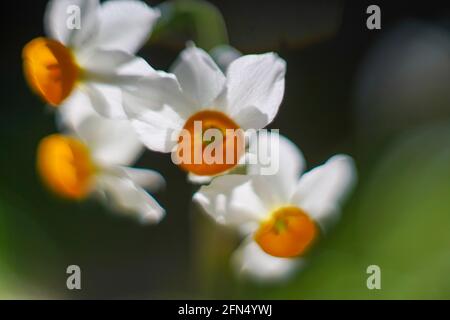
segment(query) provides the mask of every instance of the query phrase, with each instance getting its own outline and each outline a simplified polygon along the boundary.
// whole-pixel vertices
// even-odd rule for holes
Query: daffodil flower
[[[164,210],[151,195],[146,192],[144,188],[154,191],[164,186],[165,182],[160,174],[152,170],[138,169],[129,167],[143,151],[143,147],[127,120],[114,120],[103,118],[97,115],[92,115],[83,119],[75,131],[68,134],[55,134],[48,136],[41,140],[37,153],[37,165],[38,171],[43,181],[55,194],[67,199],[76,200],[82,200],[92,194],[98,195],[113,209],[119,212],[135,214],[144,222],[158,222],[165,214]]]
[[[279,141],[278,148],[270,148],[269,161],[279,161],[278,171],[271,175],[260,175],[260,163],[250,164],[246,175],[226,175],[215,178],[210,185],[202,187],[194,196],[194,200],[201,205],[208,215],[221,224],[237,228],[243,234],[245,239],[232,258],[233,264],[240,273],[262,280],[277,280],[289,276],[303,261],[305,255],[329,224],[330,220],[336,217],[339,212],[341,202],[352,186],[356,177],[353,161],[349,156],[343,155],[334,156],[324,164],[302,175],[305,161],[299,149],[289,140],[272,132],[271,134],[261,134],[250,143],[250,152],[256,155],[252,147],[256,145],[261,146],[273,145],[275,138]]]
[[[122,107],[120,85],[126,85],[132,76],[145,75],[155,71],[142,59],[135,57],[135,53],[147,39],[154,24],[160,15],[159,11],[148,7],[144,2],[131,0],[106,1],[100,5],[99,0],[51,0],[46,9],[44,23],[48,37],[39,37],[26,44],[23,50],[24,70],[26,79],[32,89],[48,104],[55,107],[61,106],[62,120],[76,126],[72,121],[77,115],[77,108],[82,104],[95,108],[98,113],[107,117],[118,118],[125,117]]]
[[[172,74],[160,72],[140,79],[134,86],[127,88],[124,93],[124,107],[131,122],[142,141],[149,149],[161,152],[172,152],[172,160],[185,151],[185,141],[192,147],[188,161],[180,161],[179,166],[193,176],[208,177],[224,173],[236,167],[245,152],[245,144],[240,133],[246,130],[263,128],[273,120],[276,115],[284,94],[285,61],[273,53],[241,56],[228,65],[226,76],[207,53],[193,45],[189,45],[181,54],[171,70]],[[208,163],[204,158],[205,151],[209,149],[212,143],[221,147],[223,152],[223,159],[229,159],[230,161]],[[222,134],[219,140],[206,138],[206,133],[210,128]],[[198,152],[200,153],[200,161],[192,160]],[[196,123],[199,124],[201,135],[196,133]]]

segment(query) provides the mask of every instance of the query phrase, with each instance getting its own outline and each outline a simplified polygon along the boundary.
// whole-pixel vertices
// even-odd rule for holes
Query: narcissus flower
[[[112,120],[93,115],[84,119],[76,129],[75,133],[65,135],[61,134],[49,135],[40,142],[37,153],[37,169],[44,183],[56,194],[64,198],[75,200],[82,200],[92,194],[99,195],[113,209],[119,212],[137,214],[143,222],[158,222],[164,215],[164,210],[153,197],[146,192],[144,188],[155,191],[165,185],[163,177],[158,173],[152,170],[136,169],[127,166],[134,162],[144,149],[126,120]]]
[[[142,59],[133,55],[147,39],[154,24],[160,15],[159,11],[148,7],[144,2],[131,0],[108,1],[100,5],[99,0],[51,0],[47,7],[44,20],[48,38],[39,37],[26,44],[23,50],[24,71],[26,79],[32,89],[51,106],[62,106],[62,112],[74,113],[76,108],[80,105],[79,101],[83,96],[87,96],[86,102],[99,113],[108,117],[124,117],[119,86],[128,83],[130,76],[146,75],[154,70]]]
[[[226,175],[215,178],[210,185],[202,187],[194,196],[194,200],[200,204],[206,212],[219,223],[239,229],[245,236],[243,243],[233,256],[233,263],[239,272],[261,280],[276,280],[290,275],[301,262],[303,257],[317,240],[331,218],[335,218],[339,212],[340,204],[354,183],[356,174],[353,162],[349,156],[341,155],[334,156],[324,164],[302,175],[304,164],[304,160],[300,151],[294,144],[284,137],[273,134],[261,134],[250,143],[250,153],[257,155],[252,147],[273,146],[279,138],[278,147],[268,149],[269,161],[278,161],[277,173],[269,175],[261,175],[261,162],[250,164],[246,175]]]
[[[240,159],[245,152],[245,142],[242,135],[245,130],[263,128],[273,120],[276,115],[284,94],[285,61],[273,53],[243,56],[233,61],[228,67],[225,75],[206,52],[190,44],[182,53],[172,69],[173,75],[160,72],[140,79],[135,86],[129,87],[124,91],[124,107],[142,142],[151,150],[162,152],[172,152],[172,159],[184,170],[196,176],[214,176],[229,171],[238,165]],[[213,157],[212,161],[208,161],[208,153]]]

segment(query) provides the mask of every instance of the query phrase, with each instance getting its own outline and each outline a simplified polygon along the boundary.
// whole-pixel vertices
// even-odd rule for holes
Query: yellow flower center
[[[57,106],[69,96],[73,89],[80,75],[80,70],[70,50],[58,41],[45,38],[36,38],[25,45],[23,51],[24,69],[25,77],[30,87],[48,103],[53,106]]]
[[[304,254],[308,248],[312,245],[318,234],[318,228],[314,221],[301,209],[293,206],[279,208],[272,213],[270,219],[262,223],[254,235],[254,239],[265,252],[273,256],[286,258],[299,256]]]
[[[245,153],[245,142],[243,130],[231,119],[226,115],[221,112],[212,110],[205,110],[197,113],[190,117],[186,122],[183,128],[183,132],[180,136],[177,148],[176,154],[179,166],[184,170],[202,176],[208,176],[222,173],[234,167],[238,164],[240,157]]]
[[[63,197],[73,199],[82,199],[91,191],[95,167],[91,159],[88,148],[80,141],[74,138],[57,134],[54,134],[42,139],[38,147],[37,156],[37,169],[45,184],[55,193]]]

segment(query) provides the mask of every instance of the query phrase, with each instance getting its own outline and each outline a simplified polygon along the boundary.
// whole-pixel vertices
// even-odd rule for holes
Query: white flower
[[[238,165],[244,146],[240,143],[232,144],[233,138],[225,130],[243,131],[249,129],[261,129],[272,121],[276,115],[284,94],[285,61],[273,53],[243,56],[233,61],[228,67],[225,75],[206,52],[190,44],[182,53],[172,69],[173,75],[160,72],[140,79],[134,87],[128,87],[124,94],[124,108],[143,143],[151,150],[162,152],[172,152],[178,156],[182,148],[180,138],[186,132],[190,134],[192,145],[196,145],[195,141],[200,141],[199,146],[202,156],[212,140],[206,141],[205,137],[194,134],[195,123],[200,121],[203,132],[211,128],[223,133],[223,138],[218,141],[223,150],[224,160],[228,152],[235,155],[229,163],[208,163],[202,158],[201,164],[187,161],[180,162],[180,167],[192,175],[205,176],[212,176],[223,173]],[[192,158],[197,149],[193,147]]]
[[[60,106],[62,121],[70,127],[76,126],[85,115],[84,111],[93,108],[100,114],[107,117],[118,118],[125,117],[122,106],[120,85],[125,85],[131,81],[130,77],[146,75],[155,71],[142,59],[133,56],[147,39],[153,26],[160,15],[159,11],[148,7],[143,1],[123,0],[107,1],[101,5],[98,0],[51,0],[47,6],[44,22],[48,38],[37,38],[28,43],[23,49],[24,70],[27,81],[33,90],[52,106]]]
[[[157,222],[164,216],[165,212],[155,199],[146,192],[144,188],[154,191],[166,185],[163,177],[155,171],[127,167],[134,163],[143,150],[142,146],[127,120],[111,120],[94,115],[84,118],[71,134],[57,134],[51,135],[43,139],[39,145],[37,159],[37,168],[45,184],[57,195],[74,200],[81,200],[92,194],[97,194],[113,209],[119,212],[135,214],[144,222]]]
[[[269,161],[279,161],[278,171],[272,175],[260,175],[260,163],[249,166],[247,175],[226,175],[215,178],[210,185],[202,187],[194,196],[194,200],[199,203],[208,214],[219,223],[237,228],[246,238],[232,258],[234,267],[241,273],[260,280],[277,280],[288,276],[303,262],[302,257],[317,239],[321,229],[325,228],[327,221],[337,216],[341,203],[355,181],[356,173],[352,159],[344,155],[334,156],[324,164],[302,175],[304,164],[303,156],[296,146],[286,138],[273,133],[258,135],[250,145],[251,152],[253,146],[262,146],[273,145],[274,139],[279,139],[279,147],[270,149]]]

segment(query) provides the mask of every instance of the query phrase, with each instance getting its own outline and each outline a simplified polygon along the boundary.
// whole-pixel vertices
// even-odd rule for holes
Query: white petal
[[[156,72],[144,59],[139,57],[135,57],[133,60],[120,66],[118,70],[117,69],[117,74],[121,76],[148,76]]]
[[[232,265],[238,274],[256,281],[265,282],[273,282],[286,280],[293,275],[295,271],[299,269],[304,264],[304,260],[300,259],[284,258],[275,257],[268,254],[263,251],[256,242],[249,238],[236,250],[232,257]]]
[[[136,82],[135,76],[148,76],[157,72],[143,59],[123,51],[113,50],[103,50],[98,49],[94,50],[89,50],[77,55],[78,63],[83,67],[83,81],[97,82],[121,86]]]
[[[99,164],[106,165],[128,165],[134,163],[143,151],[143,146],[136,135],[128,120],[113,120],[104,118],[97,115],[91,115],[83,120],[75,129],[76,134],[89,146],[92,156]]]
[[[161,109],[166,106],[172,109],[181,117],[186,119],[192,115],[195,111],[194,107],[188,103],[182,93],[181,88],[175,76],[171,74],[160,71],[158,72],[153,72],[144,77],[142,77],[136,82],[125,87],[125,90],[130,101],[127,104],[127,112],[130,117],[138,116],[142,112],[148,109],[155,110]]]
[[[228,113],[233,116],[238,114],[247,108],[253,107],[258,109],[267,116],[267,121],[266,125],[272,121],[276,115],[284,94],[285,73],[286,65],[284,60],[272,53],[258,55],[247,55],[237,59],[229,65],[227,73],[227,101]]]
[[[147,169],[142,169],[127,167],[123,167],[121,168],[128,177],[136,184],[152,192],[156,192],[164,188],[166,184],[165,180],[161,174],[156,171]]]
[[[72,127],[77,124],[86,112],[93,112],[108,118],[119,119],[125,119],[126,117],[123,107],[122,94],[122,88],[128,86],[137,82],[140,77],[158,73],[143,59],[120,51],[113,51],[95,50],[89,52],[81,57],[84,64],[83,82],[81,82],[76,91],[72,93],[70,97],[65,100],[61,109],[62,116],[60,120]]]
[[[117,70],[122,66],[132,62],[135,58],[135,56],[126,52],[117,50],[109,50],[97,49],[95,50],[90,50],[82,54],[77,56],[78,60],[77,62],[81,65],[85,73],[88,73],[84,77],[95,76],[95,74],[103,75],[107,75],[117,73]]]
[[[135,119],[131,120],[131,124],[136,132],[141,142],[148,148],[153,151],[165,153],[172,152],[177,144],[177,140],[176,138],[179,134],[179,129],[171,127],[174,124],[169,121],[166,121],[164,115],[148,112],[141,118],[145,120]],[[152,122],[146,120],[151,118],[156,121],[160,119],[160,124],[156,125]]]
[[[160,221],[164,217],[165,213],[164,209],[160,206],[156,200],[143,189],[135,184],[131,179],[126,176],[121,176],[105,174],[99,177],[97,185],[99,190],[103,196],[106,203],[120,213],[125,213],[136,214],[143,223],[155,223]]]
[[[198,192],[194,194],[193,199],[202,206],[206,213],[219,223],[227,225],[236,226],[249,223],[256,225],[265,217],[269,210],[265,203],[265,199],[262,199],[255,189],[255,185],[251,176],[241,175],[226,175],[215,178],[209,186],[202,186]]]
[[[317,221],[323,225],[329,219],[333,218],[333,215],[338,214],[342,202],[353,186],[356,181],[356,171],[353,160],[349,156],[341,155],[337,155],[328,160],[325,164],[314,169],[304,174],[301,178],[296,189],[295,193],[292,198],[292,203],[297,205],[303,209]]]
[[[247,129],[262,128],[266,126],[269,121],[267,115],[263,113],[255,107],[247,107],[247,108],[240,110],[237,114],[233,115],[233,120],[238,124],[240,128]]]
[[[205,51],[194,46],[190,46],[183,51],[178,59],[175,63],[172,72],[176,75],[184,93],[192,102],[197,108],[210,108],[215,107],[210,104],[217,98],[224,88],[225,82],[225,77],[222,72],[209,55]]]
[[[295,190],[299,178],[304,169],[305,165],[304,157],[295,144],[285,137],[274,131],[270,131],[260,130],[257,135],[250,135],[249,148],[247,156],[248,162],[247,173],[253,175],[262,175],[269,185],[273,186],[274,192],[278,194],[279,201],[287,203]]]
[[[99,17],[100,23],[98,35],[94,40],[95,46],[105,49],[109,49],[122,50],[131,53],[136,53],[148,39],[155,23],[160,16],[159,10],[151,8],[142,1],[120,0],[114,1],[107,1],[102,4],[99,11]]]
[[[118,86],[101,83],[88,82],[84,84],[83,89],[85,91],[89,98],[92,106],[98,114],[104,117],[114,119],[119,119],[123,120],[127,118],[123,108],[122,93],[121,89]]]
[[[59,129],[63,131],[67,129],[70,131],[74,131],[77,126],[79,126],[82,121],[89,116],[95,115],[98,113],[92,108],[91,101],[86,93],[82,90],[75,90],[68,98],[64,100],[63,104],[57,108],[57,120]]]
[[[81,47],[90,41],[91,41],[98,31],[98,27],[99,20],[98,18],[99,0],[51,0],[47,6],[44,19],[46,31],[50,37],[51,37],[70,47],[77,48]],[[78,27],[73,19],[78,19],[80,23]],[[78,12],[79,9],[79,15],[77,18]]]
[[[181,90],[175,78],[171,75],[160,72],[143,78],[133,87],[128,88],[123,92],[124,98],[124,107],[128,117],[143,143],[152,150],[162,152],[171,152],[173,148],[178,142],[178,135],[188,117],[193,113],[191,108],[182,95]]]
[[[127,118],[123,105],[122,92],[123,88],[133,85],[137,82],[140,77],[154,75],[158,73],[141,58],[137,58],[127,53],[118,51],[110,51],[96,50],[91,52],[83,58],[87,61],[85,68],[85,81],[79,86],[90,98],[91,105],[97,113],[107,118],[118,119],[123,119]]]

